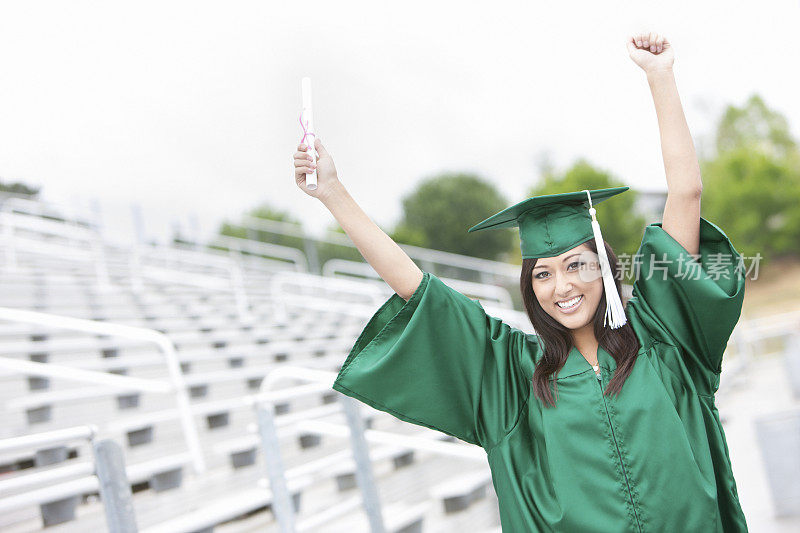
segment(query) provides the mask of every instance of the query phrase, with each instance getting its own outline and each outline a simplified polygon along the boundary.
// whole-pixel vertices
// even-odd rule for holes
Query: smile
[[[572,299],[565,302],[560,302],[556,303],[560,310],[565,313],[571,313],[581,305],[583,301],[583,295]]]

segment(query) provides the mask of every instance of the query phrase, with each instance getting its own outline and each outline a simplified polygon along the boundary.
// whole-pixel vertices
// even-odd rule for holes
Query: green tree
[[[468,233],[469,228],[508,206],[507,202],[494,186],[473,174],[463,173],[443,173],[421,183],[416,190],[402,200],[403,216],[392,235],[396,241],[423,247],[487,259],[504,260],[516,242],[515,232],[506,229]]]
[[[241,238],[295,248],[305,252],[305,243],[303,236],[287,235],[279,231],[273,231],[245,221],[237,223],[225,220],[221,225],[219,231],[219,235]],[[246,215],[259,219],[296,224],[298,229],[303,230],[299,220],[294,217],[288,212],[275,209],[265,203],[248,211]],[[214,248],[225,249],[225,247],[218,246]]]
[[[340,259],[357,262],[366,262],[363,258],[359,250],[354,246],[344,230],[337,222],[333,222],[328,226],[327,231],[328,235],[335,234],[344,235],[345,239],[339,239],[346,244],[339,244],[335,242],[331,242],[321,241],[317,243],[318,257],[320,267],[324,266],[325,262],[331,259]]]
[[[800,254],[800,168],[796,157],[771,155],[756,147],[745,147],[725,151],[715,159],[701,164],[704,186],[702,205],[703,216],[722,228],[731,239],[737,251],[749,257],[762,253],[761,265],[765,265],[774,257]]]
[[[638,214],[635,209],[638,193],[630,188],[625,192],[608,199],[596,205],[597,219],[601,226],[603,237],[618,256],[623,253],[633,254],[638,250],[646,223],[644,217]],[[593,189],[600,189],[624,186],[622,182],[612,177],[610,173],[596,168],[581,157],[565,172],[559,175],[553,172],[546,173],[542,182],[531,189],[529,196],[535,196]]]
[[[742,107],[728,106],[717,125],[716,140],[716,153],[712,159],[701,161],[704,188],[702,203],[703,216],[721,227],[730,238],[737,250],[749,258],[761,253],[761,265],[766,265],[772,258],[800,254],[800,152],[795,141],[791,136],[786,118],[778,112],[770,109],[758,95],[752,95]]]
[[[760,96],[752,95],[743,106],[739,107],[729,105],[724,112],[717,127],[716,138],[716,148],[719,155],[729,151],[745,148],[758,150],[777,157],[785,156],[792,152],[796,151],[797,146],[791,135],[787,119],[780,113],[769,108]]]
[[[0,192],[11,193],[18,195],[31,196],[29,197],[37,198],[41,189],[37,187],[31,187],[21,182],[7,183],[0,182]]]
[[[265,204],[251,210],[248,214],[253,217],[268,220],[300,224],[300,221],[294,217],[288,212],[275,209]]]
[[[301,231],[299,235],[284,234],[280,228],[273,230],[261,227],[255,222],[243,220],[239,223],[226,221],[221,224],[219,232],[222,235],[279,245],[299,249],[306,257],[313,272],[315,265],[321,269],[329,259],[343,259],[351,261],[363,261],[361,254],[347,239],[347,244],[340,244],[317,239],[316,237],[305,235],[301,222],[288,212],[275,209],[265,203],[249,211],[245,214],[253,218],[285,223],[296,225],[296,229]],[[328,233],[345,233],[339,225],[334,222],[328,228]],[[258,255],[258,252],[243,252],[250,255]],[[227,249],[223,246],[214,246],[219,249]]]
[[[253,225],[244,221],[237,223],[233,223],[225,220],[220,227],[220,234],[235,237],[290,246],[296,246],[298,239],[297,237],[288,236],[259,227],[257,223]],[[302,227],[299,220],[295,218],[288,212],[275,209],[265,204],[263,204],[248,211],[245,215],[258,219],[296,224],[298,228]]]

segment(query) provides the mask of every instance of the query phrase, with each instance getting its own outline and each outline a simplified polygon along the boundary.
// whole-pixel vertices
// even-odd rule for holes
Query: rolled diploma
[[[311,81],[309,77],[302,78],[302,99],[303,103],[302,116],[302,121],[306,126],[305,131],[306,139],[305,143],[308,147],[307,153],[311,155],[315,164],[317,161],[317,154],[314,145],[315,136],[314,134],[312,104],[311,87]],[[317,189],[317,179],[316,168],[310,173],[306,173],[306,185],[308,189],[313,190]]]

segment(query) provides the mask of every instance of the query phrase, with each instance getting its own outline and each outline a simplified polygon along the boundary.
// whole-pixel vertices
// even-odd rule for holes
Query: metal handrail
[[[276,244],[224,235],[216,235],[210,245],[213,246],[223,246],[241,255],[245,255],[244,252],[257,255],[275,257],[291,263],[296,271],[304,272],[308,270],[308,261],[305,254],[296,248]]]
[[[734,381],[747,376],[747,370],[756,358],[756,343],[769,339],[779,337],[788,337],[800,331],[800,312],[792,311],[766,317],[739,321],[734,328],[727,344],[734,347],[736,355],[735,364],[730,364],[725,367],[726,380],[720,384],[716,394],[725,393]]]
[[[406,244],[398,244],[412,259],[420,261],[428,270],[432,264],[457,267],[478,272],[480,276],[491,275],[518,280],[520,267],[517,265],[442,251],[429,249]],[[246,215],[239,226],[245,229],[265,230],[273,233],[303,238],[303,239],[355,248],[356,246],[347,235],[332,231],[327,231],[323,237],[313,237],[305,234],[300,225],[291,223],[269,220]]]
[[[286,303],[287,299],[293,306],[299,306],[309,309],[317,309],[322,311],[331,310],[342,307],[336,311],[348,315],[368,318],[374,311],[374,306],[383,302],[386,298],[382,288],[374,285],[367,285],[361,282],[337,278],[328,278],[313,274],[294,272],[279,272],[272,275],[269,282],[270,294],[275,315],[278,321],[283,322],[287,321]],[[368,301],[358,305],[326,300],[316,296],[322,290],[338,290],[367,297]],[[283,287],[289,284],[296,284],[306,288],[311,288],[313,296],[287,295]]]
[[[48,445],[56,443],[60,443],[72,440],[88,440],[94,437],[97,432],[97,427],[93,425],[82,425],[68,428],[33,434],[7,438],[0,440],[0,453],[9,453],[30,448],[36,446]]]
[[[166,385],[168,389],[157,392],[175,392],[183,431],[189,451],[193,459],[193,467],[197,473],[203,473],[206,468],[201,449],[198,431],[191,410],[189,397],[174,345],[168,337],[159,331],[150,329],[17,309],[0,307],[0,319],[10,321],[32,323],[48,327],[74,330],[135,339],[154,343],[164,355],[171,382],[171,387],[161,382],[72,368],[67,372],[64,367],[59,367],[57,376],[62,378],[104,384],[114,387],[118,387],[125,383],[123,387],[132,388],[153,387],[157,389]],[[26,374],[43,375],[54,375],[47,370],[49,363],[39,363],[15,360],[10,366],[7,358],[1,358],[0,365],[12,368]]]
[[[28,375],[45,376],[101,385],[117,388],[125,391],[136,390],[144,392],[167,393],[173,390],[173,385],[161,381],[109,374],[105,372],[86,370],[57,364],[22,360],[8,357],[0,357],[0,368]]]
[[[83,226],[72,225],[66,216],[63,223],[39,217],[45,212],[40,203],[27,200],[12,199],[0,205],[0,223],[3,229],[1,234],[6,242],[5,251],[7,265],[12,269],[17,267],[16,249],[23,248],[32,252],[49,254],[65,259],[77,259],[94,264],[99,285],[107,289],[111,287],[102,237],[94,229]],[[232,290],[240,318],[246,322],[252,320],[237,253],[230,252],[227,258],[217,257],[212,254],[176,248],[139,244],[133,246],[130,251],[131,282],[135,291],[143,289],[142,277],[167,279],[171,282],[186,284],[212,290]],[[164,255],[180,263],[219,267],[227,274],[229,286],[220,287],[219,279],[198,274],[142,266],[142,257],[149,257],[157,254]],[[89,243],[89,251],[73,246],[34,241],[17,236],[14,231],[17,227],[42,233],[60,235],[69,241],[78,240]],[[32,212],[36,215],[19,214],[15,211]]]
[[[74,207],[64,204],[60,204],[39,199],[33,200],[17,197],[10,197],[0,203],[0,210],[18,210],[22,212],[43,216],[49,214],[56,215],[67,220],[71,220],[77,224],[82,222],[87,223],[78,217]],[[47,212],[48,207],[53,209]],[[69,214],[64,215],[65,211]]]
[[[237,307],[239,318],[244,322],[252,322],[255,318],[251,315],[248,298],[244,285],[244,279],[239,259],[234,253],[229,253],[227,257],[221,257],[209,253],[181,248],[142,244],[132,246],[129,260],[131,275],[131,284],[134,291],[141,293],[144,289],[142,279],[145,278],[192,286],[210,290],[232,291]],[[185,264],[218,268],[225,272],[226,278],[186,271],[168,266],[170,261],[176,265]],[[161,255],[167,266],[144,265],[143,260]]]
[[[17,249],[21,248],[33,253],[57,254],[61,258],[72,260],[79,260],[90,263],[94,266],[98,284],[101,288],[108,289],[111,285],[102,237],[95,230],[82,226],[70,225],[68,221],[63,223],[49,220],[33,215],[19,214],[14,211],[14,205],[10,201],[0,205],[0,225],[2,229],[0,235],[4,243],[5,262],[8,268],[14,270],[18,267]],[[58,235],[71,241],[76,240],[87,242],[90,250],[76,254],[77,247],[38,241],[30,242],[30,238],[23,238],[15,234],[16,227],[40,233]],[[69,249],[69,253],[64,252]]]
[[[511,309],[513,305],[511,296],[508,290],[501,286],[483,283],[477,283],[463,280],[444,277],[439,277],[443,282],[462,293],[484,299],[496,301],[499,306]],[[336,279],[352,279],[355,275],[368,280],[357,279],[362,283],[366,281],[383,281],[375,270],[368,263],[339,259],[329,259],[322,267],[322,276],[334,278],[340,273],[350,276],[344,278],[340,277]]]

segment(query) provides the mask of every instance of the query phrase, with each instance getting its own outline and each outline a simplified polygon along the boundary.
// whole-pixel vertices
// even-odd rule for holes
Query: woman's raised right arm
[[[407,301],[411,297],[422,281],[423,273],[404,251],[366,215],[339,180],[331,157],[318,138],[314,144],[318,154],[317,169],[318,188],[312,191],[307,188],[305,182],[305,174],[310,171],[313,164],[306,152],[306,146],[301,144],[295,154],[295,176],[297,184],[306,194],[318,198],[333,215],[364,258],[387,284],[401,297]]]

